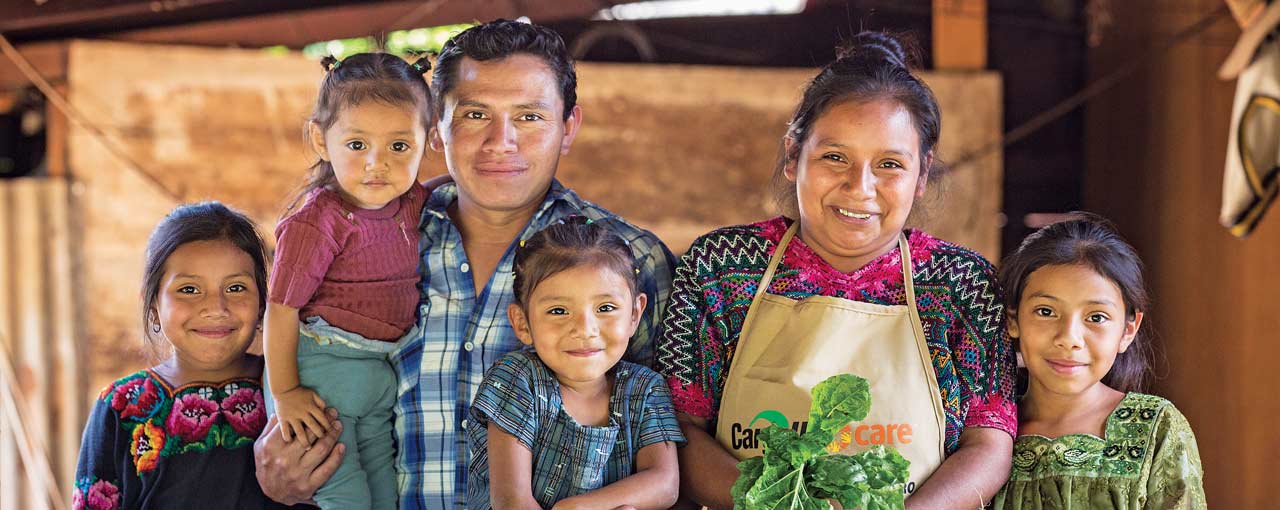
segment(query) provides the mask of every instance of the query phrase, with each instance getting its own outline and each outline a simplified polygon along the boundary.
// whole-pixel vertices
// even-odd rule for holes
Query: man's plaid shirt
[[[420,247],[422,280],[417,337],[407,338],[390,359],[397,370],[399,386],[395,422],[400,510],[452,510],[465,508],[467,463],[469,459],[464,432],[471,401],[487,369],[505,354],[522,347],[508,321],[506,309],[513,300],[512,275],[515,241],[506,251],[485,289],[475,289],[459,231],[446,212],[457,196],[456,184],[450,183],[435,189],[422,214]],[[584,215],[627,240],[640,266],[639,288],[648,295],[649,304],[628,349],[626,360],[652,367],[655,337],[670,293],[675,258],[655,235],[628,223],[553,181],[544,201],[518,239],[525,239],[567,215]]]

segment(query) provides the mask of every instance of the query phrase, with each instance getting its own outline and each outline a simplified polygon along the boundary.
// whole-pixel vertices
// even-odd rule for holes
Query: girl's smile
[[[581,265],[557,273],[538,283],[529,296],[528,303],[524,308],[514,304],[507,311],[517,335],[524,344],[533,346],[539,357],[555,374],[562,385],[576,391],[598,388],[607,382],[605,375],[624,355],[646,304],[647,297],[642,293],[632,297],[629,284],[624,277],[608,267]]]

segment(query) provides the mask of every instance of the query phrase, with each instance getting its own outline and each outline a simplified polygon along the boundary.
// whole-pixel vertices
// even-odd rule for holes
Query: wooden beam
[[[68,117],[51,102],[46,102],[46,146],[45,155],[47,176],[59,178],[69,175],[67,163],[67,144],[71,131]],[[53,87],[66,98],[69,90],[67,85],[63,83]]]
[[[933,0],[932,34],[933,38],[933,60],[934,68],[940,70],[981,70],[987,67],[988,38],[987,31],[987,0]]]

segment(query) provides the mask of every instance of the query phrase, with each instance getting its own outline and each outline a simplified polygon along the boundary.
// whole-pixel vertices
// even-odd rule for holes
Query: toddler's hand
[[[305,431],[309,430],[312,437],[322,437],[327,430],[329,421],[325,414],[326,403],[313,391],[300,385],[294,388],[273,396],[276,403],[276,413],[279,418],[281,433],[286,442],[291,442],[294,436],[306,439]]]

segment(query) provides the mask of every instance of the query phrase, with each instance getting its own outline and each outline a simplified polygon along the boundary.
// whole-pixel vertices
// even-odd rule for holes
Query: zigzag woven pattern
[[[1004,309],[992,265],[975,252],[938,239],[918,230],[907,230],[917,302],[947,416],[946,448],[949,453],[957,447],[960,432],[966,427],[981,426],[1016,432],[1016,412],[1013,404],[1014,360],[1004,325]],[[697,239],[676,269],[672,293],[657,346],[657,368],[669,381],[677,411],[714,421],[738,337],[758,284],[790,220],[779,217],[759,223],[721,228]],[[767,292],[795,299],[821,295],[885,305],[906,304],[899,251],[892,250],[851,274],[835,270],[797,236],[790,244]]]

